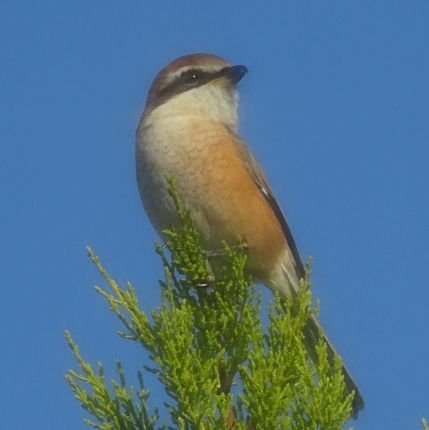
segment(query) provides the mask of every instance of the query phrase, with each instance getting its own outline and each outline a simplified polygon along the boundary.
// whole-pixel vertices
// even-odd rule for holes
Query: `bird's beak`
[[[244,76],[248,71],[247,67],[243,65],[236,65],[234,66],[226,67],[220,71],[220,76],[225,77],[230,80],[233,84],[237,84]]]

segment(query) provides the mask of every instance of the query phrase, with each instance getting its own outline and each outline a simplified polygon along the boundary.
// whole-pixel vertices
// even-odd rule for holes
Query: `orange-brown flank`
[[[286,242],[280,225],[271,207],[255,183],[237,146],[236,138],[225,128],[216,123],[210,124],[194,120],[192,124],[192,140],[189,144],[190,153],[188,168],[193,170],[194,179],[200,205],[210,228],[208,242],[215,246],[219,246],[219,241],[224,240],[235,244],[240,238],[247,244],[249,260],[248,266],[252,275],[257,279],[265,278],[268,273],[273,270],[286,246]]]

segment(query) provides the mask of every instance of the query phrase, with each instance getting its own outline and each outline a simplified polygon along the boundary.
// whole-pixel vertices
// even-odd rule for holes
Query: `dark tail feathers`
[[[304,335],[306,339],[307,348],[311,358],[315,362],[317,361],[316,346],[319,342],[321,336],[323,337],[323,341],[327,344],[328,358],[331,364],[337,354],[333,346],[324,332],[320,324],[317,320],[315,316],[312,316],[304,330]],[[346,387],[350,394],[353,390],[355,394],[352,407],[353,418],[357,418],[359,411],[364,408],[364,401],[362,395],[361,395],[357,386],[347,368],[343,364],[342,371]]]

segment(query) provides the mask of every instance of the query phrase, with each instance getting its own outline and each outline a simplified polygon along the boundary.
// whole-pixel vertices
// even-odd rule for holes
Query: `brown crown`
[[[159,72],[152,84],[148,93],[147,104],[148,105],[155,101],[159,94],[169,81],[168,78],[178,70],[183,67],[188,66],[198,68],[204,67],[207,68],[213,68],[213,70],[218,70],[224,67],[230,66],[230,63],[218,56],[212,54],[202,53],[193,54],[182,56],[172,61]]]

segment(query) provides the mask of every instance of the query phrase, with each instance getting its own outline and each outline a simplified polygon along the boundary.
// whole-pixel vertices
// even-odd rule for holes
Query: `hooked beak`
[[[220,75],[229,79],[233,84],[237,84],[244,76],[248,71],[247,67],[243,65],[236,65],[234,66],[226,67],[220,71]]]

